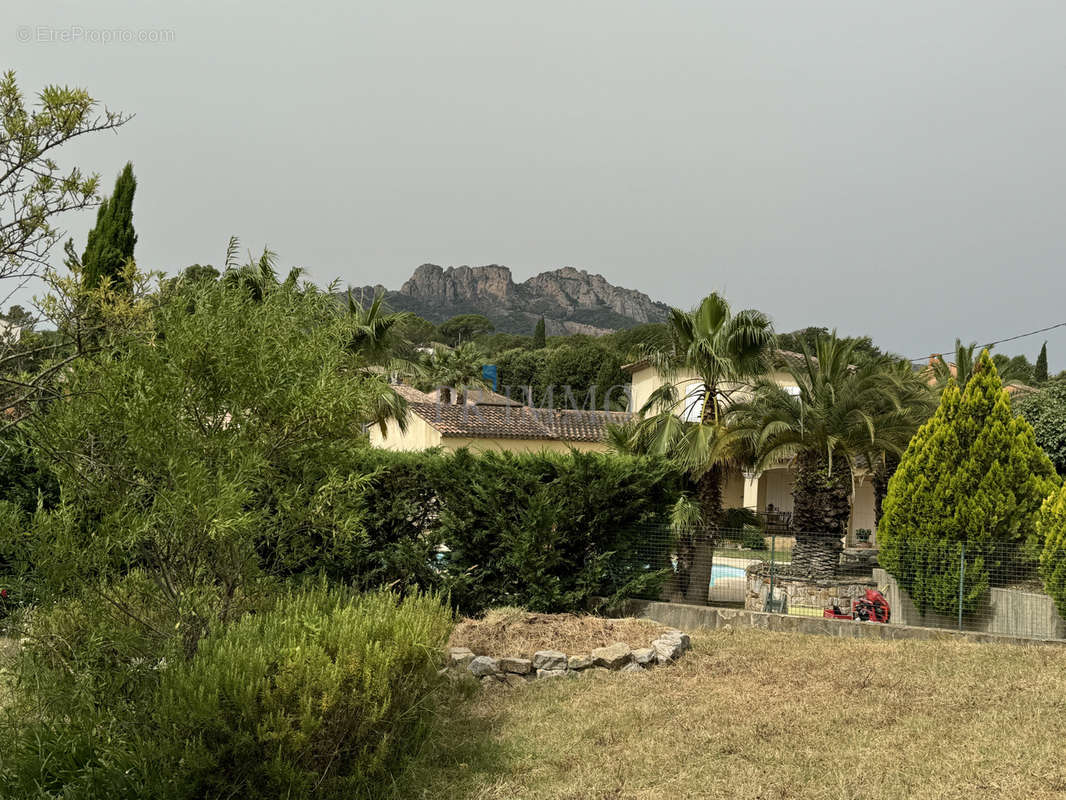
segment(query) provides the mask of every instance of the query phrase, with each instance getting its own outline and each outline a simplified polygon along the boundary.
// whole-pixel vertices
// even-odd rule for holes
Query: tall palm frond
[[[947,361],[942,354],[936,354],[931,362],[932,374],[937,389],[941,391],[954,379],[960,390],[964,388],[973,374],[975,362],[974,353],[977,347],[977,342],[972,342],[968,345],[963,345],[960,339],[956,339],[953,361]]]
[[[488,384],[482,376],[482,368],[485,361],[485,356],[478,346],[472,343],[465,343],[453,348],[439,346],[420,363],[420,376],[421,388],[428,391],[436,389],[442,391],[441,401],[451,402],[453,390],[456,394],[458,402],[465,402],[466,391],[473,388],[487,388]]]
[[[351,327],[351,335],[348,347],[349,351],[363,360],[365,364],[409,371],[410,364],[397,356],[398,351],[405,343],[398,331],[402,323],[414,316],[408,312],[386,312],[384,305],[384,292],[379,292],[367,308],[354,298],[350,289],[347,293],[347,311]]]

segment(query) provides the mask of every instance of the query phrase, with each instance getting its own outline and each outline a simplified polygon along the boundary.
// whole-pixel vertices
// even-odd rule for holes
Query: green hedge
[[[334,554],[304,565],[307,570],[322,570],[344,580],[359,581],[370,572],[379,579],[445,590],[460,611],[473,614],[491,606],[514,605],[540,611],[583,610],[592,594],[611,595],[633,581],[654,582],[658,569],[666,565],[669,545],[664,536],[649,536],[649,524],[662,522],[684,486],[684,478],[662,460],[591,453],[546,454],[400,453],[370,450],[355,469],[371,476],[363,490],[362,511],[369,558],[340,559],[352,567],[352,573],[337,572]]]

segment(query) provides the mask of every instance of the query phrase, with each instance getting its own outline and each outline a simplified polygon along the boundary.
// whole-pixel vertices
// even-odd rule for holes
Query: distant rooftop
[[[601,411],[540,409],[517,405],[502,405],[480,404],[464,406],[421,402],[409,402],[409,410],[420,417],[446,437],[489,439],[501,438],[547,440],[570,442],[596,442],[605,440],[608,424],[624,424],[633,416],[626,412],[609,412]]]

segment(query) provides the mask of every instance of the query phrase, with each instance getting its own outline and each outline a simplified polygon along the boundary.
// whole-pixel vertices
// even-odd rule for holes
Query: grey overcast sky
[[[70,146],[63,158],[101,172],[108,190],[125,160],[132,160],[139,183],[135,211],[139,265],[173,271],[195,262],[218,264],[232,233],[250,250],[269,245],[286,265],[304,265],[316,281],[399,286],[418,264],[506,264],[518,278],[570,264],[685,307],[717,288],[737,306],[762,308],[783,331],[813,323],[865,335],[909,357],[949,348],[956,337],[984,342],[1066,320],[1064,213],[1066,209],[1066,1],[901,0],[891,3],[850,0],[538,0],[323,0],[317,3],[96,1],[7,4],[2,63],[16,70],[27,94],[47,83],[80,84],[110,106],[137,114],[124,130]],[[1046,337],[1053,370],[1066,369],[1066,328],[1003,347],[1033,358]],[[171,40],[158,43],[102,43],[105,28]],[[65,220],[81,247],[92,215]]]

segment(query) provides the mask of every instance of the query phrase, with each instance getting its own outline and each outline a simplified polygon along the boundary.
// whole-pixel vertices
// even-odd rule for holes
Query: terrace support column
[[[743,471],[744,480],[743,495],[743,507],[753,511],[758,511],[758,499],[759,485],[761,476],[757,473],[749,471]]]

